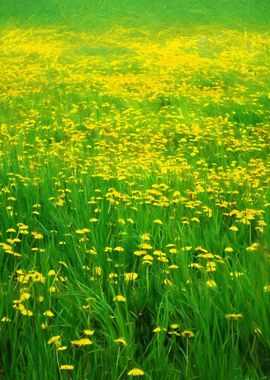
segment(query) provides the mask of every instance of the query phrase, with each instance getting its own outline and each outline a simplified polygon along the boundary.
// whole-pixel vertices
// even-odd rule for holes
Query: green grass
[[[116,25],[131,26],[133,27],[145,25],[152,28],[169,27],[175,26],[177,27],[197,25],[207,25],[211,24],[237,28],[253,28],[255,29],[269,26],[270,18],[269,16],[270,8],[269,0],[218,0],[214,2],[210,0],[189,0],[188,2],[180,0],[170,0],[166,2],[160,0],[152,1],[140,0],[135,2],[130,0],[121,1],[117,0],[96,0],[92,1],[80,0],[69,0],[64,2],[60,0],[41,0],[37,2],[29,0],[11,0],[7,2],[2,0],[0,3],[2,10],[1,14],[3,22],[17,23],[20,25],[25,24],[29,26],[38,25],[41,23],[52,24],[59,23],[64,26],[81,29],[106,28]]]
[[[270,64],[269,1],[179,1],[122,1],[19,1],[0,2],[1,13],[0,70],[0,299],[0,379],[122,380],[135,377],[136,373],[146,379],[253,380],[270,378],[270,332],[269,321],[270,299],[269,256],[270,192],[269,187],[270,89],[269,68]]]

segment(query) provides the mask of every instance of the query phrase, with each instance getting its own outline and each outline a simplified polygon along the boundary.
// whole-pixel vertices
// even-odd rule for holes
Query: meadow
[[[165,3],[159,1],[95,1],[0,1],[0,300],[0,380],[123,380],[135,378],[153,380],[243,380],[270,379],[270,80],[270,16],[269,1],[193,1],[172,0]]]

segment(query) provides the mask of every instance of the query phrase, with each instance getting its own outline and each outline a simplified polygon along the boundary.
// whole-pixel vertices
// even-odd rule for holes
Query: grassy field
[[[0,380],[120,380],[138,378],[153,380],[243,380],[270,379],[270,93],[270,1],[145,1],[73,1],[51,0],[35,2],[19,0],[0,1],[0,216]]]

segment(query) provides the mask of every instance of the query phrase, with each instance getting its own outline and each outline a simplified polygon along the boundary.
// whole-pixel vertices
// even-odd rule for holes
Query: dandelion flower
[[[75,368],[73,367],[75,366],[66,364],[64,365],[60,365],[59,369],[62,370],[72,370]]]
[[[85,335],[90,336],[92,336],[94,334],[94,330],[88,329],[86,329],[83,331]]]
[[[48,310],[44,312],[43,315],[49,317],[54,317],[54,315],[52,311],[50,310]]]
[[[181,332],[181,336],[187,338],[194,338],[195,334],[190,330],[185,330]]]
[[[137,279],[138,278],[138,274],[134,272],[130,273],[125,273],[124,276],[124,280],[127,281],[133,281]]]
[[[54,336],[49,339],[47,343],[47,344],[52,345],[50,344],[56,343],[60,341],[60,335],[56,335],[58,336]]]
[[[218,287],[217,286],[217,285],[215,281],[213,280],[208,280],[206,283],[207,287],[212,288]]]
[[[57,351],[62,351],[67,350],[68,347],[66,346],[59,346],[57,349]]]
[[[136,368],[134,368],[128,372],[128,376],[142,376],[144,375],[144,371],[140,370],[142,369]]]
[[[230,314],[226,314],[225,317],[226,319],[233,320],[238,320],[243,319],[243,315],[239,313],[238,314],[232,313]]]
[[[126,298],[122,295],[118,295],[116,296],[115,296],[113,300],[119,302],[126,302]]]
[[[93,342],[88,338],[81,338],[83,339],[71,341],[71,344],[77,346],[82,346],[91,345]]]
[[[122,344],[124,346],[128,345],[127,344],[126,340],[123,338],[118,338],[113,340],[115,341],[113,342],[120,344]]]

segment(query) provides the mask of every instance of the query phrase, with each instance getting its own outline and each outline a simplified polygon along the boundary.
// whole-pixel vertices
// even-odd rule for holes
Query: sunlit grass
[[[269,350],[269,309],[270,303],[269,252],[270,162],[269,158],[270,124],[270,89],[269,69],[270,35],[268,31],[240,30],[221,27],[163,28],[158,32],[146,26],[133,28],[119,25],[106,30],[76,31],[57,26],[23,27],[6,26],[0,46],[0,145],[1,281],[0,326],[1,330],[0,379],[125,379],[140,376],[149,379],[267,379],[270,375]]]

